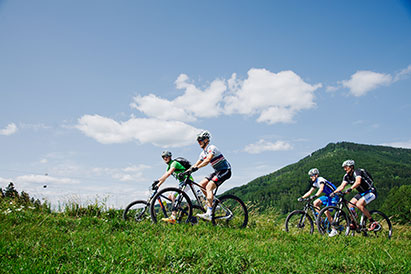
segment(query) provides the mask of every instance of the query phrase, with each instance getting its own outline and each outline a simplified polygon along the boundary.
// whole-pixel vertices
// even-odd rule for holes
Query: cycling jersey
[[[324,178],[323,177],[319,177],[313,182],[312,186],[316,188],[320,188],[321,184],[323,184],[325,185],[323,191],[323,193],[327,196],[328,196],[333,192],[336,190],[336,186]]]
[[[186,168],[181,164],[177,161],[175,160],[171,160],[168,164],[167,171],[174,167],[175,170],[174,171],[172,174],[173,178],[174,177],[181,182],[184,181],[185,178],[180,180],[178,175],[183,172],[186,171]],[[190,175],[190,179],[193,180],[193,179]]]
[[[361,177],[361,182],[357,189],[360,193],[363,193],[371,191],[375,191],[373,180],[371,178],[364,169],[359,169],[354,171],[351,175],[349,174],[345,174],[343,178],[343,182],[346,182],[352,185],[355,183],[357,177]]]
[[[214,154],[210,162],[215,171],[219,171],[224,170],[231,169],[231,167],[229,163],[225,158],[223,155],[216,146],[212,145],[207,145],[207,146],[201,153],[199,159],[200,161],[204,161],[210,153]]]

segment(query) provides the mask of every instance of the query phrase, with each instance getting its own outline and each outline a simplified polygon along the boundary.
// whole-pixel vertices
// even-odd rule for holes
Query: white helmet
[[[308,175],[310,176],[319,175],[319,170],[316,168],[312,168],[314,169],[309,170]]]
[[[355,164],[354,160],[347,160],[343,162],[342,167],[349,166],[354,166]]]
[[[197,136],[197,141],[202,141],[206,139],[210,139],[211,138],[211,134],[208,132],[210,131],[204,130],[200,132]]]

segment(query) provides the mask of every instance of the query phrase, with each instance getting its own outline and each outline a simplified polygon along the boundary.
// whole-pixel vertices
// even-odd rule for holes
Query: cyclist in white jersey
[[[210,144],[210,140],[211,136],[208,131],[203,131],[197,135],[197,140],[201,148],[203,149],[198,160],[189,170],[193,172],[201,168],[207,166],[210,162],[214,170],[215,171],[203,179],[199,184],[206,189],[205,195],[207,199],[207,209],[206,213],[202,214],[197,214],[197,216],[203,219],[207,220],[211,220],[211,216],[214,196],[213,191],[225,181],[231,177],[231,167],[229,163],[222,154],[216,146]]]

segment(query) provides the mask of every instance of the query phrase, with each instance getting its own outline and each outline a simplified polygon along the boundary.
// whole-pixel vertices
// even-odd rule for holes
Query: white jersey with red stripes
[[[231,167],[229,163],[225,158],[223,155],[215,145],[211,145],[209,144],[201,153],[199,159],[200,161],[204,161],[207,158],[210,153],[214,155],[213,156],[210,162],[213,168],[217,171],[229,169],[231,169]]]

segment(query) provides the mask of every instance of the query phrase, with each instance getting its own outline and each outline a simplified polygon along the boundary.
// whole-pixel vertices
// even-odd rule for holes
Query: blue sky
[[[5,187],[12,180],[19,191],[24,190],[55,205],[72,201],[84,204],[98,200],[115,207],[123,207],[132,200],[146,197],[148,186],[164,172],[165,166],[160,155],[165,148],[194,162],[201,151],[194,137],[202,129],[210,130],[214,144],[220,149],[233,166],[233,177],[221,186],[222,191],[242,184],[295,162],[331,142],[348,141],[359,143],[411,148],[411,5],[409,1],[66,1],[0,1],[0,186]],[[197,180],[211,172],[211,166],[194,173]],[[174,179],[170,178],[167,185],[176,185]]]

